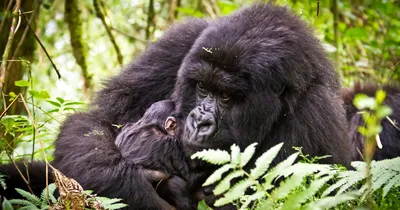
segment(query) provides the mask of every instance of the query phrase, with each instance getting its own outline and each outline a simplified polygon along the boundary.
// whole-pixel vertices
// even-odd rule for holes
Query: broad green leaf
[[[56,97],[56,100],[62,104],[66,101],[64,99],[60,97]]]
[[[386,96],[386,92],[382,90],[377,90],[375,97],[378,104],[382,104]]]
[[[353,102],[356,107],[360,110],[364,110],[363,109],[376,107],[377,104],[375,99],[364,94],[357,94],[354,99]]]
[[[14,82],[15,86],[22,87],[26,87],[30,86],[30,83],[28,81],[24,80],[19,80]]]
[[[3,197],[2,208],[4,210],[13,210],[13,208],[11,204],[7,199]]]
[[[49,100],[45,100],[52,105],[57,107],[61,107],[62,105],[59,103],[55,101]]]

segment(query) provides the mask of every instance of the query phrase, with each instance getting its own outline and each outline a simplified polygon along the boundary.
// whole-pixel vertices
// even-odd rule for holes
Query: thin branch
[[[141,38],[130,34],[120,30],[120,29],[115,28],[111,26],[110,27],[111,30],[116,32],[124,36],[125,36],[130,39],[142,42],[143,43],[147,43],[147,41]]]
[[[93,0],[94,7],[95,9],[96,15],[101,21],[104,27],[111,42],[114,47],[115,50],[117,55],[117,59],[120,65],[123,66],[123,57],[118,46],[112,33],[111,32],[110,28],[107,24],[105,20],[105,17],[103,13],[100,8],[100,6],[97,0]]]
[[[29,30],[29,25],[27,24],[25,27],[23,34],[20,39],[18,44],[17,45],[11,58],[11,60],[15,60],[18,52],[22,45],[26,37],[27,33]],[[40,6],[39,2],[37,5],[36,3],[36,7],[33,11],[28,23],[29,23],[30,24],[39,10]],[[10,68],[11,63],[11,61],[9,65],[8,63],[8,68]]]
[[[11,49],[14,37],[15,34],[18,29],[17,17],[19,19],[18,22],[20,22],[20,16],[16,14],[18,14],[20,10],[20,8],[21,0],[16,0],[16,4],[14,9],[12,17],[12,21],[8,38],[4,52],[2,57],[2,61],[0,69],[0,88],[1,90],[4,86],[4,84],[6,76],[7,66],[9,54]]]
[[[12,5],[13,0],[10,0],[8,5],[7,6],[6,10],[4,11],[4,15],[0,25],[0,32],[1,32],[5,22],[5,20],[8,18],[6,17],[8,12],[10,9]]]
[[[22,13],[21,13],[24,17],[27,22],[27,24],[34,37],[41,47],[45,53],[46,57],[48,58],[52,65],[58,77],[58,79],[61,79],[61,74],[60,74],[58,69],[53,61],[50,56],[42,42],[41,42],[39,38],[36,34],[29,22],[29,20],[28,18],[22,9],[21,8]]]

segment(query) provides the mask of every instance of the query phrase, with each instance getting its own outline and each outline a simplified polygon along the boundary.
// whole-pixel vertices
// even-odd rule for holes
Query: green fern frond
[[[225,193],[223,197],[217,200],[214,204],[216,207],[220,206],[233,202],[233,201],[238,199],[243,196],[246,190],[247,189],[251,186],[258,184],[259,183],[255,181],[250,179],[244,179],[235,184],[232,188]]]
[[[244,210],[245,209],[249,206],[251,202],[258,200],[260,200],[266,196],[265,192],[261,191],[256,191],[254,194],[247,196],[245,201],[243,202],[241,207],[240,210]]]
[[[240,158],[241,160],[241,155],[239,146],[238,146],[235,144],[234,143],[231,147],[231,164],[236,165],[237,165],[241,162]]]
[[[96,195],[96,200],[98,200],[101,204],[104,209],[112,210],[116,209],[120,209],[128,206],[127,204],[119,203],[123,199],[116,198],[98,197]]]
[[[229,162],[231,160],[231,156],[230,155],[227,151],[223,151],[218,149],[217,150],[211,149],[207,149],[209,150],[205,150],[198,152],[197,152],[190,157],[193,159],[197,158],[212,164],[217,165],[222,165]]]
[[[33,206],[35,205],[31,202],[27,200],[19,199],[12,199],[8,201],[13,205],[28,206]]]
[[[42,202],[41,201],[37,196],[21,189],[17,188],[15,188],[16,191],[25,198],[29,201],[34,205],[36,206],[40,206]]]
[[[287,158],[287,159],[279,163],[278,165],[273,168],[266,174],[262,177],[264,180],[263,186],[265,190],[268,190],[274,187],[274,186],[272,183],[281,173],[283,171],[292,165],[295,161],[298,156],[299,153],[295,153],[291,155]]]
[[[293,190],[295,189],[302,184],[303,180],[303,176],[295,174],[293,174],[293,175],[281,182],[278,188],[274,189],[271,195],[273,199],[277,200],[285,197]]]
[[[281,144],[276,145],[268,150],[268,151],[264,153],[256,160],[255,164],[255,168],[253,168],[250,172],[251,176],[255,179],[256,179],[262,176],[268,169],[270,165],[273,160],[277,155],[281,148],[283,144],[284,143],[279,143]]]
[[[241,170],[239,171],[234,171],[229,174],[224,178],[221,181],[214,189],[213,192],[215,195],[219,195],[223,193],[228,190],[231,186],[231,180],[235,178],[241,177],[246,174],[245,173],[245,172]]]
[[[346,194],[342,194],[334,196],[325,197],[314,202],[310,203],[303,208],[301,209],[310,210],[317,210],[328,209],[332,207],[336,206],[347,201],[353,200],[357,197],[353,195],[355,194],[349,193],[344,193]]]
[[[51,203],[53,203],[53,204],[57,202],[57,200],[54,195],[54,193],[56,189],[56,184],[54,183],[50,183],[52,184],[49,184],[47,188],[44,189],[41,194],[41,199],[44,203],[46,201],[47,197],[47,191],[46,189],[48,188],[49,200],[50,198]]]
[[[257,143],[253,143],[251,144],[247,147],[246,148],[242,154],[241,152],[241,158],[240,167],[244,167],[250,160],[254,154],[256,149],[255,150],[255,145],[256,147]]]
[[[286,200],[281,209],[289,210],[290,209],[297,209],[305,202],[310,199],[320,190],[322,186],[332,179],[333,175],[329,176],[326,176],[322,178],[317,180],[313,180],[310,186],[299,191],[291,194],[287,196]]]
[[[221,180],[222,174],[235,167],[233,166],[235,165],[227,164],[225,165],[224,165],[212,173],[207,179],[203,185],[204,186],[206,186],[214,183],[220,180]]]
[[[31,205],[32,206],[25,206],[17,209],[20,210],[41,210],[35,206]]]

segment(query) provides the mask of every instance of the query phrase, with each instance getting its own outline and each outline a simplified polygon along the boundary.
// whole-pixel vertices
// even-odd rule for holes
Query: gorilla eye
[[[204,85],[203,82],[197,82],[197,87],[200,89],[204,89]]]
[[[199,95],[203,97],[207,96],[207,94],[208,94],[206,89],[204,87],[204,83],[202,82],[197,82],[197,90],[199,91],[197,91]]]
[[[221,98],[225,101],[229,100],[230,98],[230,96],[226,93],[222,93],[221,96]]]

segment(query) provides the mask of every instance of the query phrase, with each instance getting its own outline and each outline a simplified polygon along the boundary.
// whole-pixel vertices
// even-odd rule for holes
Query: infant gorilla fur
[[[125,161],[141,166],[146,169],[163,172],[165,177],[171,176],[167,180],[157,184],[156,189],[160,196],[169,203],[179,209],[196,209],[196,201],[189,195],[194,195],[195,184],[199,178],[210,174],[200,171],[196,173],[196,166],[195,161],[191,160],[184,148],[184,143],[179,140],[183,126],[183,118],[177,114],[174,114],[175,108],[175,103],[170,100],[164,100],[155,103],[147,110],[142,118],[134,123],[127,123],[116,138],[115,143],[119,149]]]

